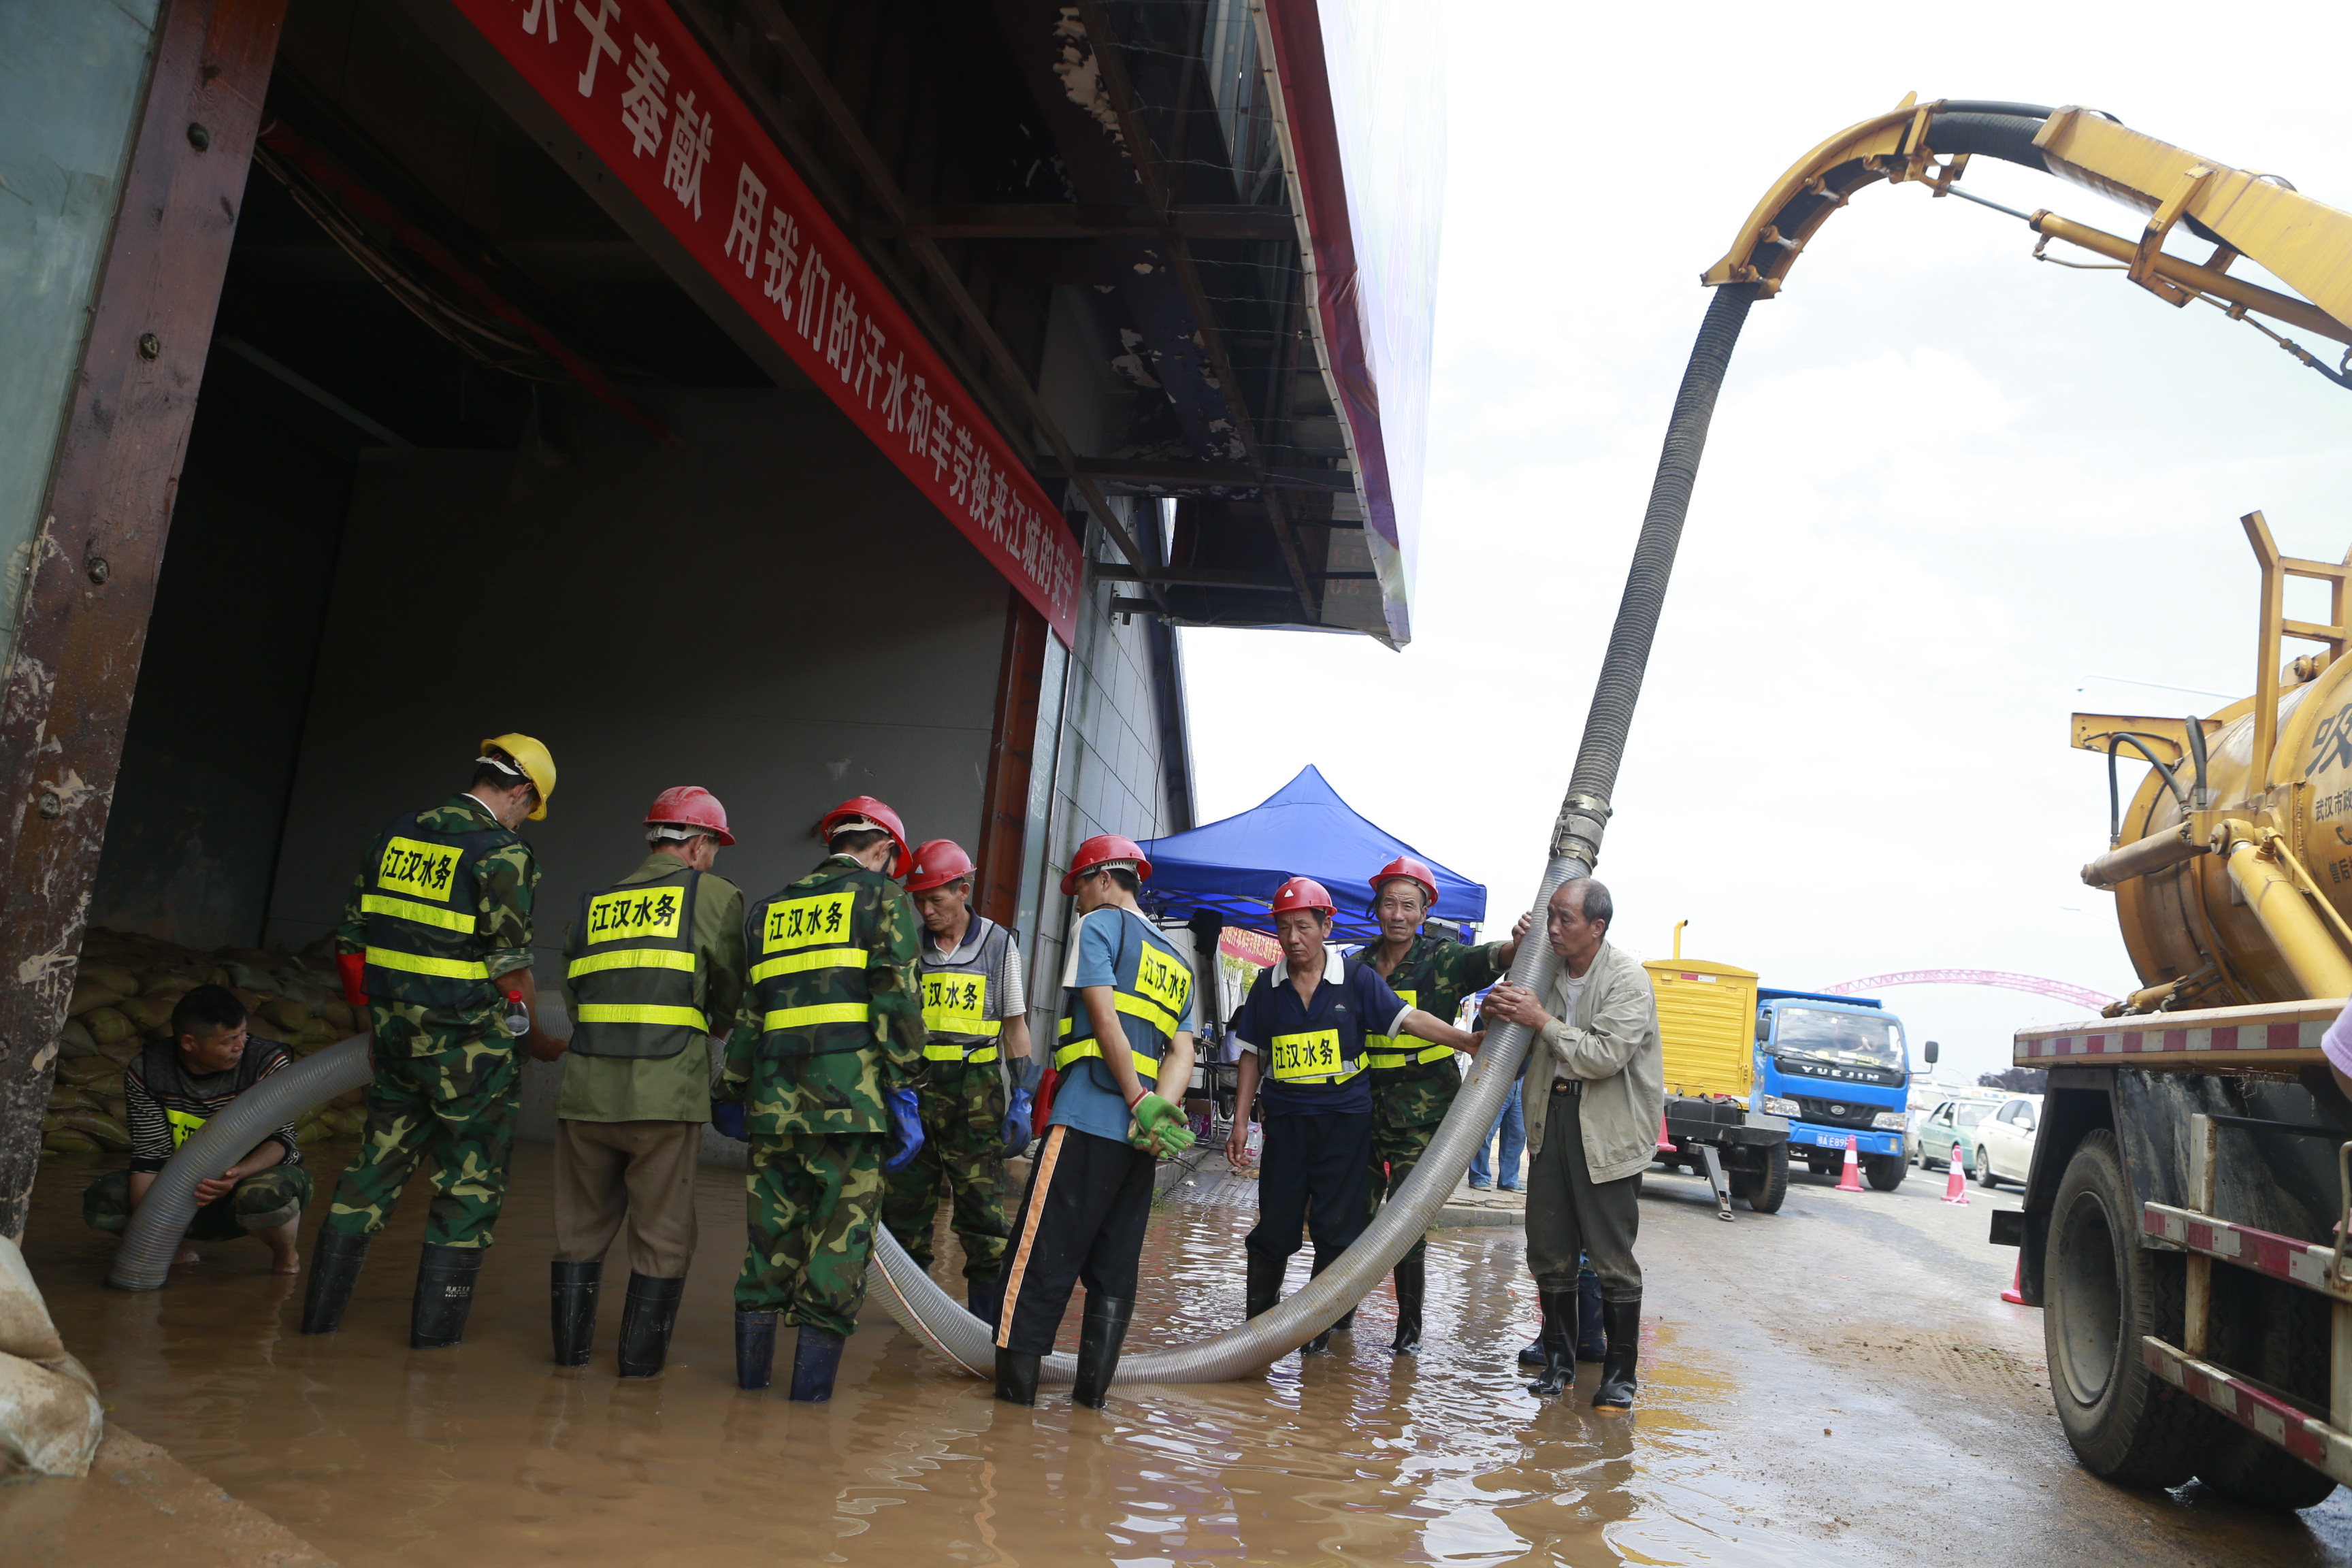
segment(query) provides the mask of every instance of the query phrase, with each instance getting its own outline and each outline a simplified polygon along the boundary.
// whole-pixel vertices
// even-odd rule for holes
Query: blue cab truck
[[[1845,1149],[1852,1147],[1871,1186],[1891,1192],[1902,1183],[1907,1169],[1906,1141],[1909,1065],[1904,1026],[1874,999],[1759,987],[1755,1037],[1757,1062],[1754,1110],[1789,1121],[1788,1152],[1817,1173],[1841,1171]],[[1934,1061],[1935,1047],[1929,1044],[1927,1061]]]

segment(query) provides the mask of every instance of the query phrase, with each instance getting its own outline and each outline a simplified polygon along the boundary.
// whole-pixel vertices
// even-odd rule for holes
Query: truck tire
[[[1790,1183],[1789,1144],[1783,1142],[1769,1146],[1762,1154],[1762,1170],[1751,1180],[1750,1190],[1745,1194],[1751,1211],[1761,1214],[1775,1214],[1781,1208],[1788,1193]]]
[[[2045,1351],[2053,1401],[2062,1426],[2080,1461],[2096,1476],[2120,1484],[2153,1488],[2175,1487],[2190,1477],[2216,1437],[2220,1416],[2147,1369],[2140,1355],[2142,1336],[2155,1333],[2177,1342],[2182,1319],[2183,1258],[2138,1247],[2136,1208],[2113,1131],[2097,1128],[2079,1144],[2057,1189],[2050,1223],[2043,1273]]]
[[[2227,1367],[2294,1394],[2325,1396],[2330,1373],[2331,1324],[2327,1301],[2292,1287],[2216,1265],[2214,1324],[2219,1335],[2210,1358]],[[2316,1506],[2333,1494],[2336,1482],[2253,1432],[2224,1418],[2196,1468],[2197,1478],[2210,1489],[2246,1507],[2269,1510],[2297,1510]]]
[[[1895,1190],[1905,1180],[1908,1167],[1902,1155],[1870,1155],[1862,1162],[1869,1184],[1877,1191],[1889,1192]]]

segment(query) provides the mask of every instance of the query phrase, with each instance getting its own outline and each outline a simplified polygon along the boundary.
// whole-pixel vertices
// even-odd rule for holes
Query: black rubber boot
[[[1245,1249],[1246,1267],[1245,1288],[1245,1317],[1253,1318],[1271,1310],[1279,1300],[1286,1260],[1265,1258]]]
[[[645,1276],[633,1271],[628,1280],[619,1336],[618,1373],[623,1378],[655,1376],[663,1370],[686,1279]]]
[[[587,1365],[591,1356],[601,1280],[602,1259],[584,1262],[551,1262],[551,1323],[555,1364],[573,1368]]]
[[[1301,1355],[1327,1353],[1333,1332],[1352,1329],[1352,1310],[1340,1319],[1318,1332],[1300,1348]],[[1310,1272],[1310,1279],[1321,1273],[1326,1266],[1326,1260],[1318,1256]]]
[[[367,1254],[373,1237],[329,1231],[322,1228],[313,1239],[310,1271],[299,1331],[306,1335],[332,1333],[337,1330]]]
[[[984,1280],[973,1279],[967,1281],[967,1307],[971,1315],[993,1330],[999,1328],[1003,1284],[1001,1278]]]
[[[1075,1403],[1099,1410],[1106,1403],[1133,1309],[1133,1300],[1089,1294],[1086,1298],[1073,1394]]]
[[[1629,1300],[1603,1302],[1602,1311],[1608,1344],[1601,1383],[1591,1404],[1598,1409],[1629,1409],[1633,1406],[1637,1387],[1638,1339],[1642,1300],[1637,1296]]]
[[[411,1349],[422,1350],[455,1347],[462,1341],[485,1248],[452,1247],[426,1242],[423,1247],[412,1308]]]
[[[790,1400],[804,1403],[825,1403],[831,1399],[846,1337],[804,1324],[800,1328],[795,1347]]]
[[[1545,1357],[1542,1336],[1539,1329],[1538,1334],[1521,1347],[1516,1359],[1520,1365],[1531,1368],[1541,1368],[1545,1363]]]
[[[1041,1358],[1035,1355],[998,1348],[995,1359],[996,1399],[1024,1406],[1034,1406]]]
[[[1574,1373],[1573,1342],[1577,1299],[1575,1289],[1538,1289],[1543,1321],[1540,1338],[1545,1355],[1543,1367],[1536,1381],[1527,1385],[1528,1392],[1539,1398],[1555,1397],[1566,1392],[1572,1383]]]
[[[773,1310],[746,1310],[739,1309],[735,1314],[735,1345],[738,1388],[747,1391],[764,1390],[770,1386],[779,1314]]]
[[[1410,1254],[1397,1264],[1392,1273],[1397,1306],[1397,1326],[1391,1348],[1395,1355],[1415,1354],[1421,1342],[1425,1278],[1425,1255]]]
[[[1579,1317],[1576,1353],[1578,1361],[1597,1362],[1605,1360],[1607,1343],[1599,1277],[1589,1270],[1580,1274],[1578,1280]]]

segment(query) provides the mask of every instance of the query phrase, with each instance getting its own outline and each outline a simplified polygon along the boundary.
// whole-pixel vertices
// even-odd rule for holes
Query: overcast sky
[[[1982,208],[1883,184],[1867,190],[1819,233],[1780,298],[1754,308],[1718,409],[1598,868],[1617,897],[1615,940],[1643,958],[1666,954],[1675,921],[1688,919],[1685,954],[1738,963],[1795,988],[1921,967],[2026,972],[2117,994],[2136,984],[2106,896],[2082,887],[2077,868],[2105,847],[2104,763],[2066,746],[2070,712],[2207,712],[2252,688],[2255,573],[2237,517],[2261,508],[2287,552],[2336,560],[2352,545],[2352,397],[2209,306],[2175,311],[2120,276],[2034,264],[2025,225]],[[2293,61],[2339,58],[2352,33],[2342,7],[2266,7],[2263,48],[2215,39],[2210,9],[2020,5],[1948,10],[1711,5],[1577,7],[1451,4],[1449,167],[1429,470],[1411,647],[1395,654],[1362,639],[1267,633],[1184,632],[1202,820],[1246,810],[1310,761],[1365,815],[1489,888],[1494,924],[1532,900],[1680,375],[1706,300],[1696,282],[1773,180],[1814,144],[1905,95],[2086,104],[2222,163],[2277,172],[2316,198],[2352,208],[2352,108],[2339,91],[2298,85]],[[1928,985],[1885,993],[1916,1039],[1939,1038],[1948,1078],[2007,1066],[2012,1028],[2079,1017],[2081,1009],[2016,992]],[[1991,198],[2137,237],[2139,215],[2043,174],[1978,159],[1964,183]],[[1295,721],[1268,721],[1273,695],[1296,702]]]

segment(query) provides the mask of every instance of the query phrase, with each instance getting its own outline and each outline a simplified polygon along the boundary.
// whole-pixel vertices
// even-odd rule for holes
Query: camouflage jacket
[[[923,1077],[926,1033],[922,1018],[919,958],[919,922],[909,898],[896,881],[866,870],[849,856],[836,854],[774,898],[855,888],[861,901],[854,919],[868,923],[867,964],[862,971],[831,967],[802,971],[792,979],[788,1005],[796,1007],[865,1001],[872,1039],[864,1048],[784,1058],[762,1054],[756,985],[746,993],[744,1024],[730,1040],[720,1092],[746,1104],[746,1131],[756,1136],[887,1132],[889,1126],[882,1092],[916,1084]],[[753,977],[758,976],[762,933],[746,927],[746,949]]]
[[[1463,1001],[1495,983],[1504,973],[1499,962],[1500,942],[1471,947],[1445,939],[1417,933],[1387,982],[1402,999],[1447,1023],[1454,1023]],[[1452,1056],[1370,1074],[1376,1124],[1390,1126],[1422,1126],[1442,1121],[1461,1083],[1460,1070]],[[1378,968],[1370,961],[1378,942],[1359,951],[1368,967]],[[1402,1041],[1400,1047],[1419,1051],[1426,1043],[1415,1038]]]
[[[533,905],[540,875],[530,846],[520,841],[485,855],[477,868],[478,893],[477,934],[482,942],[482,959],[493,979],[532,966]],[[425,1052],[487,1037],[494,1045],[510,1042],[503,1023],[503,992],[496,987],[478,1003],[462,1007],[430,1007],[371,998],[370,1014],[378,1049]],[[418,815],[420,826],[457,835],[497,826],[496,819],[475,799],[463,794]],[[339,952],[360,952],[367,948],[361,900],[369,881],[364,868],[355,877],[334,942]]]

